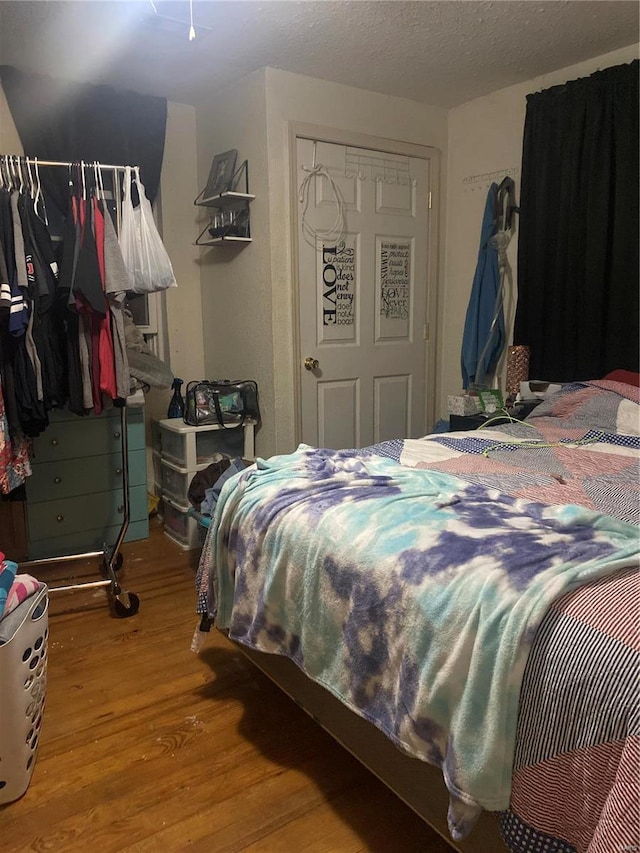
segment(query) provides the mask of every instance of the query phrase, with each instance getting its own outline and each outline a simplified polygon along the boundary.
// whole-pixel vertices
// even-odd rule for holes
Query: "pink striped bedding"
[[[508,849],[516,853],[626,853],[640,850],[640,713],[638,700],[640,679],[640,572],[633,568],[577,589],[554,602],[539,629],[528,660],[521,693],[510,809],[501,815],[501,832]],[[526,423],[473,432],[436,435],[417,441],[403,441],[399,462],[416,467],[435,468],[515,495],[552,504],[575,503],[638,524],[640,520],[640,393],[637,388],[620,382],[602,381],[569,385],[536,408]]]
[[[521,693],[510,810],[501,816],[502,835],[510,850],[546,853],[606,853],[637,850],[640,837],[640,804],[639,800],[640,734],[638,720],[640,573],[631,569],[568,593],[552,606],[539,630],[528,661]]]

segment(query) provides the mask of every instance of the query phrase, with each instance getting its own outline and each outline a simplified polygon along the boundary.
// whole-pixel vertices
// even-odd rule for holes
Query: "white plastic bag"
[[[153,218],[152,209],[139,176],[139,168],[135,167],[133,176],[131,167],[125,167],[124,194],[119,242],[124,262],[130,276],[132,292],[147,293],[161,291],[177,285],[171,262],[162,241]],[[133,207],[131,192],[132,181],[136,184],[140,201],[138,207]]]

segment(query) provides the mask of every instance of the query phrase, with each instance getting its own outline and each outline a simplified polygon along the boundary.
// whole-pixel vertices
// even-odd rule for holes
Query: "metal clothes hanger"
[[[34,177],[31,170],[31,162],[29,158],[25,158],[24,164],[27,172],[28,178],[29,194],[33,202],[35,199],[35,190]]]
[[[103,180],[102,168],[99,163],[97,163],[98,169],[98,181],[100,193],[100,197],[103,203],[106,203],[106,198]]]
[[[17,174],[19,181],[19,189],[18,191],[22,194],[24,190],[24,180],[22,158],[15,156],[15,166]]]
[[[38,211],[38,202],[41,202],[43,216],[41,217],[47,226],[49,225],[44,196],[42,192],[39,172],[38,159],[36,156],[34,159],[35,173],[37,185],[35,198],[34,201],[34,207],[37,215],[39,216]]]

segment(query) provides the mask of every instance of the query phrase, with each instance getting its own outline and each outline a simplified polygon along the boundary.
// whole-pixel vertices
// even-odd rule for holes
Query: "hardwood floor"
[[[125,544],[121,585],[141,598],[139,614],[123,620],[110,616],[105,589],[50,594],[48,687],[40,747],[31,783],[23,798],[0,808],[0,850],[5,851],[90,851],[94,853],[192,850],[213,853],[248,851],[255,853],[358,851],[450,853],[451,848],[250,663],[231,643],[214,630],[200,655],[190,652],[190,639],[196,624],[194,581],[196,552],[184,553],[162,534],[158,522],[153,522],[149,541]],[[79,580],[98,580],[97,561],[71,565]],[[52,585],[60,567],[39,569],[38,578]]]

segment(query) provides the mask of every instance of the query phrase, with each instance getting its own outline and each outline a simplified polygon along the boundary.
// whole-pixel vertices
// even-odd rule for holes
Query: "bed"
[[[637,385],[607,379],[566,385],[538,406],[524,422],[389,442],[359,450],[334,451],[300,446],[295,453],[263,460],[225,483],[204,545],[197,578],[202,628],[218,627],[403,798],[460,850],[497,851],[499,835],[510,851],[613,853],[639,844],[637,679],[638,671],[638,614],[640,396]]]

